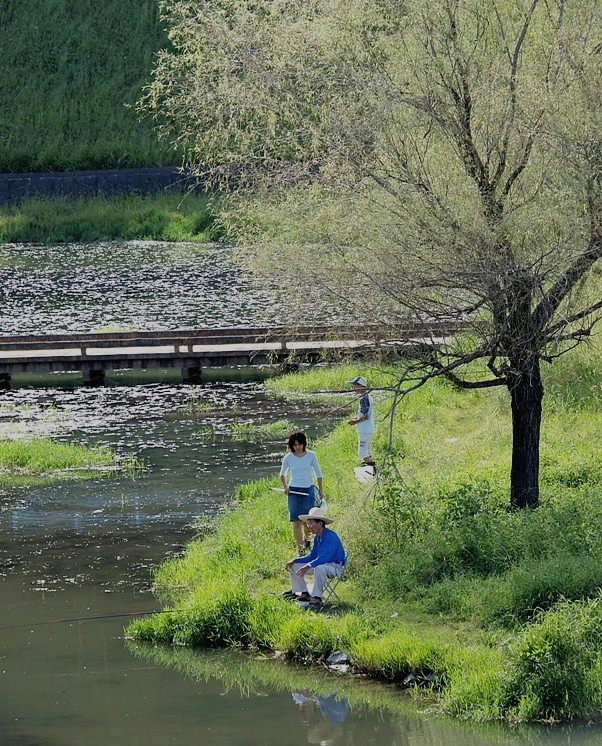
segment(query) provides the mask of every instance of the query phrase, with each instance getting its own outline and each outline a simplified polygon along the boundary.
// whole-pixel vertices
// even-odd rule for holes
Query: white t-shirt
[[[311,487],[314,482],[314,473],[316,478],[322,478],[322,473],[315,452],[307,449],[300,458],[291,452],[287,453],[283,458],[280,472],[280,476],[285,476],[288,472],[290,475],[288,485],[296,487]]]
[[[368,419],[356,424],[357,432],[363,434],[373,434],[375,431],[374,406],[373,398],[370,394],[366,393],[359,400],[357,416],[359,418],[368,414]]]

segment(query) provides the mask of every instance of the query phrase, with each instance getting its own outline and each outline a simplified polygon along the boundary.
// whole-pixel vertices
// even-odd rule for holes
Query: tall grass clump
[[[159,613],[151,617],[135,620],[128,631],[134,639],[156,643],[213,647],[248,645],[249,640],[247,620],[252,606],[252,601],[246,589],[240,586],[235,588],[231,586],[223,590],[217,597],[204,597],[202,601],[190,602],[185,606]]]
[[[327,616],[316,614],[306,613],[296,615],[287,622],[281,631],[279,642],[289,658],[307,663],[325,658],[339,648],[340,637],[337,633],[336,625]]]
[[[292,619],[299,616],[299,609],[280,597],[272,595],[263,595],[256,598],[248,618],[249,638],[256,647],[271,650],[282,649],[283,641],[283,630]]]
[[[363,669],[375,677],[398,683],[403,682],[410,674],[418,680],[434,682],[443,677],[447,666],[446,659],[449,653],[449,646],[440,637],[424,629],[412,628],[394,630],[377,638],[360,641],[353,646],[354,657]]]
[[[111,471],[117,469],[131,472],[140,465],[130,459],[120,461],[110,449],[104,446],[90,447],[72,443],[54,441],[49,438],[34,438],[30,439],[0,439],[0,483],[3,487],[22,486],[68,478],[89,478],[93,473],[97,475],[99,470]]]
[[[0,241],[9,242],[57,243],[64,242],[90,242],[115,239],[130,240],[154,240],[204,243],[219,239],[220,233],[215,221],[216,207],[216,198],[210,195],[191,194],[186,196],[168,193],[149,197],[129,196],[106,198],[55,199],[51,200],[30,199],[0,208]]]
[[[29,440],[0,440],[0,467],[7,469],[20,469],[33,473],[38,473],[50,470],[97,465],[107,465],[113,462],[113,454],[107,447],[99,446],[92,449],[78,444],[57,442],[47,438],[36,438]]]

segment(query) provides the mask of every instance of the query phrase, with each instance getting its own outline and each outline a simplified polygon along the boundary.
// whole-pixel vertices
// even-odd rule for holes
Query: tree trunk
[[[511,397],[512,425],[513,434],[510,501],[513,508],[532,508],[538,506],[539,496],[539,455],[540,431],[542,411],[543,387],[538,359],[534,357],[512,368],[517,372],[509,378],[508,386]]]

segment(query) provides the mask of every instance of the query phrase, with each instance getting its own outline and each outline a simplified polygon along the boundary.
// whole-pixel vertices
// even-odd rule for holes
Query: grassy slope
[[[87,169],[171,165],[178,160],[170,150],[158,144],[149,122],[140,123],[131,107],[148,78],[155,52],[166,44],[166,36],[160,25],[156,0],[27,0],[3,0],[0,9],[0,172]]]
[[[542,448],[542,499],[539,511],[508,511],[508,458],[510,426],[505,392],[457,391],[440,382],[416,392],[399,408],[393,424],[394,440],[388,476],[373,490],[354,482],[352,468],[356,463],[354,430],[343,424],[316,446],[325,475],[325,489],[337,529],[352,552],[351,580],[343,587],[348,606],[333,616],[309,614],[286,605],[272,594],[287,587],[282,565],[292,554],[292,540],[283,505],[266,488],[277,479],[252,483],[239,491],[239,508],[225,515],[216,532],[189,546],[186,558],[165,564],[157,573],[157,589],[175,612],[135,623],[131,631],[140,639],[201,645],[243,642],[284,650],[290,658],[310,660],[343,646],[373,676],[401,682],[410,672],[418,677],[434,670],[439,676],[441,708],[464,717],[515,720],[599,715],[602,710],[602,618],[598,598],[602,559],[602,473],[599,456],[601,395],[598,349],[585,349],[548,369]],[[341,367],[329,372],[294,375],[271,384],[280,391],[340,388],[353,371]],[[386,424],[382,420],[376,443],[382,465],[386,444]],[[387,377],[368,371],[372,384],[387,384]],[[381,416],[387,410],[386,400],[380,399]],[[567,378],[576,382],[568,391],[564,383]],[[343,416],[333,410],[333,423]]]

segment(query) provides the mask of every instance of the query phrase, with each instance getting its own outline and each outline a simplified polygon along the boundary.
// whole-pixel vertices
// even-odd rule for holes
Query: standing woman
[[[307,441],[304,431],[292,432],[288,440],[289,453],[284,456],[280,472],[280,476],[288,502],[289,518],[293,525],[293,533],[297,547],[300,552],[306,548],[306,543],[304,537],[304,523],[299,519],[299,515],[307,515],[309,511],[314,505],[314,475],[317,482],[319,493],[322,494],[322,473],[315,453],[307,448]]]

